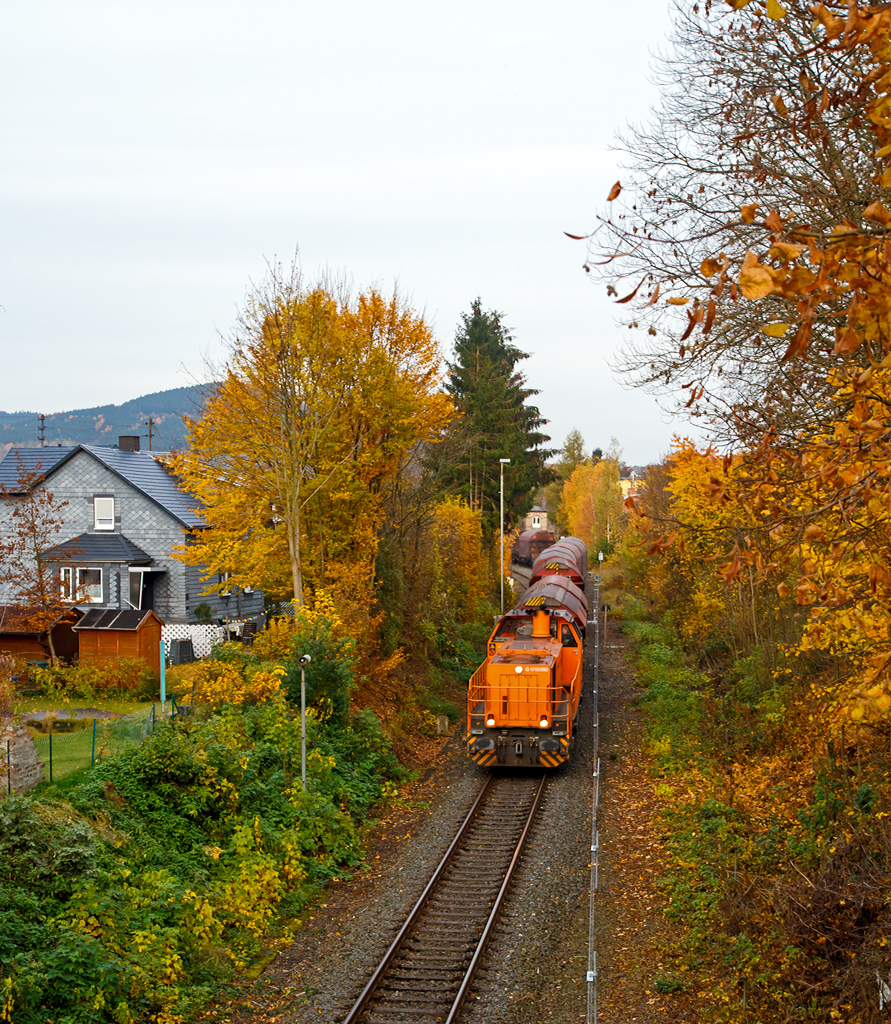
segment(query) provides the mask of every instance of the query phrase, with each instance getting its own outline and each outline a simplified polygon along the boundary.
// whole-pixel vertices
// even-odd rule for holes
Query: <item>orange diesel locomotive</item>
[[[568,759],[582,688],[584,661],[583,644],[588,617],[588,606],[583,587],[587,566],[587,552],[583,541],[566,537],[535,558],[532,583],[515,607],[500,618],[488,641],[487,659],[471,677],[468,694],[467,755],[480,766],[557,767]]]

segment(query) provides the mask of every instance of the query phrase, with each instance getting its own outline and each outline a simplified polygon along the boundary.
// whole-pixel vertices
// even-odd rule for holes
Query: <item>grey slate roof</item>
[[[102,534],[86,533],[59,544],[42,552],[43,557],[49,560],[76,560],[81,563],[96,562],[107,562],[142,563],[149,564],[152,560],[149,555],[121,534],[113,533]],[[78,553],[66,555],[65,551]]]
[[[188,528],[201,528],[206,525],[197,512],[199,504],[195,499],[181,491],[174,476],[149,452],[124,451],[112,446],[79,445],[70,447],[10,449],[0,463],[0,483],[13,493],[18,492],[19,458],[25,468],[33,471],[39,462],[47,478],[78,451],[85,451],[111,471],[139,490]]]
[[[19,493],[19,475],[21,467],[29,473],[38,472],[46,475],[61,461],[75,451],[75,446],[52,446],[54,447],[10,449],[0,463],[0,487],[5,486],[10,493]]]
[[[197,512],[200,503],[180,489],[175,478],[151,453],[126,451],[113,447],[85,445],[81,446],[108,468],[140,490],[186,526],[192,528],[200,528],[206,525]]]
[[[84,615],[83,619],[72,628],[76,630],[87,629],[110,629],[135,631],[152,612],[147,610],[113,610],[89,609]]]

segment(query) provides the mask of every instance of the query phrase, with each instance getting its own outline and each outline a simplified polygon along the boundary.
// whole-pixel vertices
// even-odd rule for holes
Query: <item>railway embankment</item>
[[[480,772],[464,755],[460,724],[421,778],[369,833],[366,866],[342,881],[330,883],[293,942],[236,1002],[224,1007],[222,1019],[243,1024],[337,1022],[345,1015],[417,898],[478,791]],[[601,838],[600,885],[595,897],[595,933],[599,978],[599,1021],[605,1024],[698,1020],[692,993],[677,980],[675,966],[667,951],[679,937],[662,914],[664,899],[656,883],[664,867],[663,834],[647,750],[634,672],[626,657],[627,639],[610,623],[602,648],[599,701],[602,786],[598,821]],[[551,780],[504,912],[461,1020],[469,1024],[537,1024],[585,1020],[590,855],[593,719],[590,699],[581,705],[581,729],[572,761]]]

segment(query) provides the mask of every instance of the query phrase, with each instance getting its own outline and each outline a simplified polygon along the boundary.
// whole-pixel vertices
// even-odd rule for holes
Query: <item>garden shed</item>
[[[20,658],[33,661],[44,661],[50,658],[50,649],[47,631],[35,628],[35,622],[40,620],[39,609],[8,605],[0,605],[0,653],[8,653]],[[51,626],[53,647],[58,658],[69,662],[78,652],[78,639],[72,629],[83,615],[76,607],[63,612]]]
[[[75,628],[78,635],[79,658],[82,663],[91,662],[102,665],[122,659],[142,658],[155,673],[160,674],[160,642],[163,623],[152,610],[113,610],[89,609]]]

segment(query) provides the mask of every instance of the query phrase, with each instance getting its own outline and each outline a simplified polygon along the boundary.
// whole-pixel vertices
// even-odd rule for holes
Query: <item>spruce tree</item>
[[[511,459],[504,472],[505,526],[515,522],[527,509],[530,497],[551,479],[545,461],[555,453],[543,447],[551,438],[540,430],[546,423],[537,408],[527,401],[539,392],[527,387],[525,377],[517,367],[529,355],[516,347],[500,312],[483,311],[478,298],[471,303],[470,313],[463,313],[455,340],[453,361],[449,362],[447,388],[460,414],[452,430],[452,457],[443,468],[445,482],[483,512],[487,524],[494,528],[498,526],[500,458]]]

